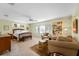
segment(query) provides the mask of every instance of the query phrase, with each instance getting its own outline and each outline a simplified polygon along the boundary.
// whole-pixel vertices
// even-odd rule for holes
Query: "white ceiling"
[[[11,4],[5,3],[0,3],[0,18],[5,19],[11,20],[17,22],[25,23],[28,22],[32,22],[28,20],[30,19],[28,18],[32,18],[33,20],[37,20],[38,22],[41,21],[47,20],[55,18],[60,17],[71,15],[72,15],[73,12],[76,5],[77,4],[67,3],[58,3],[60,4],[56,3],[58,4],[54,3],[15,3],[14,6],[9,5]],[[8,17],[3,16],[5,15],[8,15]]]

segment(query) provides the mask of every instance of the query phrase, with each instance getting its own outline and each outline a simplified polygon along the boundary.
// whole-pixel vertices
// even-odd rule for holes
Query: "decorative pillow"
[[[62,36],[61,36],[57,39],[60,41],[66,41],[66,38]]]
[[[64,37],[62,36],[57,39],[60,41],[72,42],[72,36],[70,36]]]
[[[56,40],[58,38],[56,37],[52,37],[53,40]]]
[[[72,36],[67,36],[67,40],[70,42],[74,41],[73,40]]]

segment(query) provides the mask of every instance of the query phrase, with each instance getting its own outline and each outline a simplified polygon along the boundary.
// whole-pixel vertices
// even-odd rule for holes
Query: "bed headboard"
[[[21,30],[25,30],[23,29],[13,29],[13,33],[15,33],[15,31]]]

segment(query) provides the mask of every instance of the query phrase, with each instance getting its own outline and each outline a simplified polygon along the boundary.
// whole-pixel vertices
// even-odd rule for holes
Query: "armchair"
[[[49,33],[44,33],[41,35],[42,39],[48,38],[47,39],[51,40],[51,37]]]
[[[49,36],[48,37],[49,33],[44,33],[41,35],[42,39],[46,38],[50,37]]]

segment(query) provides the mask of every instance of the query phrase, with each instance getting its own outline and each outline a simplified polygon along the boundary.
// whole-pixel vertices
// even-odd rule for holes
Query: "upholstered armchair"
[[[47,38],[49,37],[49,33],[44,33],[41,35],[42,39]]]

